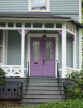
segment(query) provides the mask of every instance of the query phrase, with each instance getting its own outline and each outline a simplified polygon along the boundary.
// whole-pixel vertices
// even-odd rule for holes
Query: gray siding
[[[8,54],[7,60],[7,64],[10,65],[19,65],[20,64],[21,56],[21,37],[18,32],[14,31],[8,31],[8,52],[7,56]]]
[[[28,8],[28,0],[0,0],[0,12],[27,12]]]
[[[79,15],[79,0],[50,0],[50,11],[57,16],[60,16],[71,17],[76,20],[80,17],[78,17]],[[28,0],[0,0],[0,12],[28,12],[28,8],[29,4],[28,6]]]
[[[71,17],[74,19],[78,19],[79,11],[79,0],[50,0],[50,6],[51,12],[53,12],[56,16],[60,16]]]

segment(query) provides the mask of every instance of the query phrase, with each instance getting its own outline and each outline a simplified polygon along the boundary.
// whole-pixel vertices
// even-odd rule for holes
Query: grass
[[[46,104],[41,104],[37,106],[31,107],[19,107],[22,108],[83,108],[83,99],[77,99],[73,100],[68,100],[59,102],[55,102]]]

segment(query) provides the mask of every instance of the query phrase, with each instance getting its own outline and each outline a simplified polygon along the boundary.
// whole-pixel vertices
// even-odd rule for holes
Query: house
[[[83,0],[82,0],[82,23],[83,23]],[[82,65],[83,65],[83,55],[82,55]],[[82,37],[82,46],[83,46],[83,37]],[[83,49],[82,49],[82,54],[83,54]],[[83,48],[83,47],[82,47]]]
[[[79,0],[27,0],[0,0],[0,67],[6,72],[6,76],[9,78],[18,78],[19,81],[21,77],[22,78],[26,78],[41,77],[41,80],[45,79],[46,77],[51,78],[57,78],[58,76],[57,70],[58,70],[60,78],[65,78],[67,74],[68,74],[73,71],[80,71],[82,63],[81,44],[82,33],[81,28],[82,28],[81,19],[81,1]]]

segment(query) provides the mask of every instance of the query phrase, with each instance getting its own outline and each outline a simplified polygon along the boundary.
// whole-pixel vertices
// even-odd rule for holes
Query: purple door
[[[31,38],[31,42],[30,55],[31,56],[30,59],[30,75],[33,76],[54,76],[55,74],[55,38]]]

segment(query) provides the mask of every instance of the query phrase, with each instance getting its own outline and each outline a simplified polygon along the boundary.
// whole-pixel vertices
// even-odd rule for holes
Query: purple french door
[[[30,49],[30,75],[33,76],[55,76],[55,38],[47,38],[47,36],[44,40],[44,38],[31,38],[30,44],[31,42]]]

